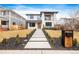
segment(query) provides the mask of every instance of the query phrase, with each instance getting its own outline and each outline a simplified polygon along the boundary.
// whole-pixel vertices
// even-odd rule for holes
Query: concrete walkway
[[[37,29],[29,41],[26,45],[25,48],[51,48],[48,42],[48,41],[45,36],[42,30],[41,29]]]

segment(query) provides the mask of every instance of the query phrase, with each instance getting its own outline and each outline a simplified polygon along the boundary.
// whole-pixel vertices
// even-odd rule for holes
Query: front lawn
[[[51,38],[55,38],[54,37],[58,38],[62,35],[61,30],[45,30]]]
[[[22,30],[18,30],[6,31],[1,31],[0,34],[0,48],[3,49],[1,48],[5,49],[8,48],[12,49],[12,46],[14,48],[20,47],[19,48],[21,47],[22,48],[23,48],[22,44],[26,44],[30,38],[33,34],[35,30],[33,29],[26,29]],[[18,47],[16,47],[16,46],[17,46]]]
[[[51,47],[53,48],[57,47],[57,48],[62,44],[60,42],[61,38],[60,38],[62,34],[61,31],[62,30],[49,30],[45,29],[46,36],[49,42]]]
[[[49,30],[51,29],[47,30],[49,29],[44,29],[47,39],[48,39],[51,46],[53,48],[59,44],[61,45],[58,45],[62,47],[63,46],[59,43],[61,43],[62,35],[62,30]],[[76,41],[76,43],[75,43],[78,49],[79,47],[79,32],[77,31],[73,31],[73,42],[74,42],[74,38]],[[73,44],[74,46],[74,43],[71,43]],[[56,45],[55,43],[56,41]],[[73,46],[73,48],[74,48],[74,47]]]

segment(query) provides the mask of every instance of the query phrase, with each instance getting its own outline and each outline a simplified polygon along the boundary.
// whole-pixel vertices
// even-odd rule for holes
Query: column
[[[42,29],[44,24],[45,26],[45,24],[44,20],[45,22],[44,18],[44,14],[43,12],[41,17],[42,23],[41,27]]]
[[[9,11],[9,18],[8,16],[9,22],[9,29],[11,29],[11,11]]]

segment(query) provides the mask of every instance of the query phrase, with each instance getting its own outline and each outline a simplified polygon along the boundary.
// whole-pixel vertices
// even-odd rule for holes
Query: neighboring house
[[[14,11],[2,8],[0,8],[0,27],[3,28],[7,29],[11,29],[11,25],[15,24],[23,27],[24,29],[26,26],[26,19],[21,16],[15,12]]]
[[[59,12],[51,12],[47,11],[44,11],[40,12],[40,14],[26,14],[27,18],[27,27],[29,28],[36,29],[49,28],[53,28],[55,23],[56,18],[56,14]]]

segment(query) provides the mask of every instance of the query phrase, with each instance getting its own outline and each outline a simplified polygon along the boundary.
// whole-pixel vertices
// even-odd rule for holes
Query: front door
[[[41,26],[42,22],[39,22],[37,23],[38,29],[41,29]]]

